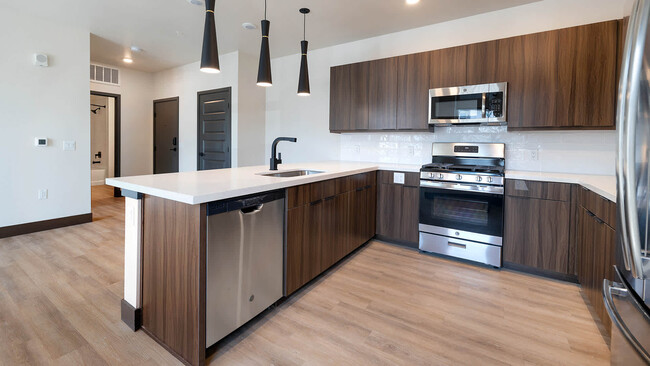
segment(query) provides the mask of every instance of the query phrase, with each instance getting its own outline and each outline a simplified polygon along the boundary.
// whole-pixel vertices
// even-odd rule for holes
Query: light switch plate
[[[46,189],[42,189],[38,191],[38,199],[40,200],[44,200],[48,198],[48,190]]]
[[[75,151],[76,149],[76,142],[74,141],[63,141],[63,150],[66,151]]]
[[[405,182],[405,175],[404,173],[394,172],[393,181],[394,184],[404,184]]]

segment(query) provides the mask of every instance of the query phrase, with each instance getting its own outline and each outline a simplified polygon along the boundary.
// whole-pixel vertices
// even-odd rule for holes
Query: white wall
[[[266,140],[267,149],[273,139],[280,135],[297,136],[298,144],[280,144],[285,162],[336,159],[422,163],[425,155],[409,155],[411,146],[422,151],[429,150],[432,141],[463,140],[503,141],[523,149],[540,149],[539,161],[528,161],[523,153],[509,153],[508,165],[518,169],[556,171],[580,169],[583,173],[614,174],[614,132],[591,131],[577,132],[525,132],[511,133],[501,129],[488,128],[438,129],[435,134],[426,133],[356,134],[352,136],[329,134],[329,67],[338,65],[437,49],[619,18],[623,17],[631,1],[589,0],[546,0],[540,2],[396,33],[316,50],[309,53],[310,78],[312,96],[305,98],[296,96],[299,59],[298,54],[272,60],[274,86],[267,91]]]
[[[238,96],[238,62],[239,56],[237,52],[220,55],[221,74],[207,74],[200,71],[200,61],[154,74],[153,99],[160,99],[174,97],[179,97],[179,171],[192,171],[197,169],[197,92],[207,90],[232,87],[231,113],[232,123],[232,167],[238,166]]]
[[[0,8],[0,44],[3,50],[0,59],[2,74],[0,78],[0,134],[3,138],[0,152],[0,227],[56,218],[91,213],[90,182],[90,118],[89,106],[90,100],[88,84],[89,35],[87,31],[72,28]],[[32,66],[32,55],[37,52],[49,54],[50,66],[46,68]],[[49,147],[34,147],[34,137],[46,137],[50,139]],[[62,151],[63,140],[76,140],[76,151]],[[37,200],[38,189],[49,189],[48,200]]]
[[[105,65],[120,69],[120,86],[90,82],[90,90],[121,95],[121,119],[120,124],[121,128],[120,139],[121,149],[120,170],[121,176],[127,176],[153,174],[153,93],[154,81],[153,74],[110,65]]]
[[[238,125],[239,131],[238,136],[238,166],[248,166],[261,165],[266,163],[264,146],[265,132],[266,94],[266,88],[262,87],[256,85],[259,57],[258,55],[250,55],[239,52],[239,75],[238,82],[239,98]]]

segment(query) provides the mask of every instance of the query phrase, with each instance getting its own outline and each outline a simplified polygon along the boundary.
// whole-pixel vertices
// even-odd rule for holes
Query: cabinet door
[[[509,80],[502,79],[502,74],[501,65],[506,61],[504,55],[499,52],[500,42],[496,40],[481,43],[471,44],[467,46],[467,84],[472,85],[499,82],[505,82]]]
[[[403,193],[401,201],[401,205],[400,232],[399,239],[405,241],[415,243],[419,241],[419,187],[409,187],[405,186],[403,189]]]
[[[403,191],[404,186],[392,184],[378,184],[377,218],[376,230],[378,235],[388,238],[398,239],[400,236],[401,211],[400,209]]]
[[[349,93],[350,99],[350,130],[356,131],[363,130],[367,130],[369,127],[368,102],[369,102],[369,62],[363,62],[350,65],[350,89]]]
[[[304,222],[308,205],[303,205],[288,210],[287,212],[286,267],[286,295],[291,294],[305,284],[303,273],[304,267],[302,259],[307,241],[307,230],[304,229]]]
[[[397,126],[397,58],[388,58],[369,62],[369,128],[373,130],[395,130]]]
[[[451,87],[467,85],[467,65],[468,59],[467,50],[467,46],[461,46],[438,50],[429,52],[429,85],[430,89],[444,87]]]
[[[326,198],[323,203],[323,219],[321,251],[321,271],[324,271],[348,254],[350,227],[349,221],[351,216],[349,211],[348,194],[341,194],[336,196]]]
[[[323,211],[323,200],[310,203],[307,207],[303,228],[306,232],[306,240],[303,245],[302,257],[303,275],[303,283],[306,283],[317,276],[322,272],[321,267],[322,235]]]
[[[374,184],[369,187],[365,189],[365,212],[363,213],[365,218],[365,223],[364,242],[369,240],[374,237],[376,232],[377,192],[377,186]]]
[[[505,242],[503,246],[503,255],[504,261],[566,274],[568,270],[569,240],[569,223],[570,203],[568,202],[523,198],[507,196],[505,203]]]
[[[420,53],[398,57],[398,94],[397,117],[397,129],[401,130],[416,129],[426,130],[428,127],[428,109],[429,101],[428,97],[429,83],[429,53]]]
[[[350,118],[351,114],[351,80],[350,65],[344,65],[330,68],[330,131],[349,131],[351,128]]]
[[[559,79],[556,92],[556,118],[555,125],[560,126],[585,127],[615,127],[616,92],[617,76],[617,47],[618,25],[617,21],[610,21],[563,29],[557,31],[559,40],[557,67]]]

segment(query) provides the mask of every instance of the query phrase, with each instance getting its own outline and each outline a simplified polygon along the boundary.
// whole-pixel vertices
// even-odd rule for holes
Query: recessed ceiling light
[[[129,64],[133,63],[133,59],[132,59],[128,57],[124,57],[122,61],[125,63]]]
[[[406,4],[411,5],[413,5],[419,3],[420,0],[406,0]]]
[[[143,52],[143,49],[137,46],[134,45],[130,47],[131,51],[141,53],[139,52]]]
[[[198,6],[202,6],[204,4],[203,1],[199,0],[187,0],[188,3],[194,5]]]
[[[242,24],[242,26],[243,28],[249,30],[253,30],[257,28],[256,25],[253,24],[248,22],[246,22]]]

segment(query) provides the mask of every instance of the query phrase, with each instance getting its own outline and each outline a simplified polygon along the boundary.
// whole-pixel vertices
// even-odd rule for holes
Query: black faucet
[[[276,157],[276,151],[277,145],[280,141],[297,142],[297,138],[289,137],[278,137],[273,141],[272,145],[270,163],[270,170],[275,171],[273,170],[278,170],[277,165],[282,163],[281,154],[281,152],[277,158]]]

